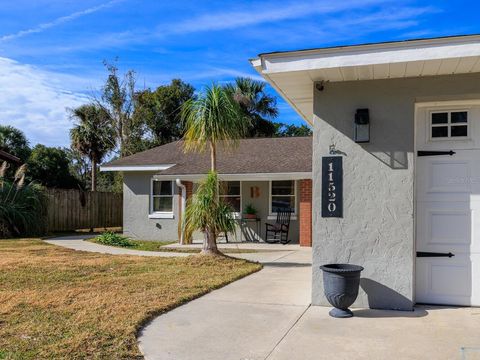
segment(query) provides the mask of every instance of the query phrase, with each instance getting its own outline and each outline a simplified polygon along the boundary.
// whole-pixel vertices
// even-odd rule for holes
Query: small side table
[[[244,239],[247,241],[252,241],[258,242],[260,239],[261,224],[261,220],[259,217],[253,218],[246,218],[242,217],[240,220],[240,229],[241,227],[240,241],[242,241],[243,233],[243,227],[247,226],[249,222],[255,222],[257,232],[256,230],[255,236],[251,239],[250,240]]]

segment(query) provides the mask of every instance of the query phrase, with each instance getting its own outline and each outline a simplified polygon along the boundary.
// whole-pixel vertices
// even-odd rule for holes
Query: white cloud
[[[67,113],[66,109],[88,102],[89,98],[84,94],[66,89],[64,84],[75,84],[86,83],[85,80],[69,75],[45,71],[39,68],[30,65],[22,64],[10,59],[0,57],[0,87],[2,91],[0,98],[0,124],[14,126],[24,131],[32,144],[41,143],[50,146],[69,146],[68,132],[72,125]]]
[[[261,6],[253,7],[247,10],[233,10],[202,15],[195,17],[171,26],[166,33],[189,33],[203,31],[210,31],[230,29],[280,21],[282,20],[297,19],[312,15],[337,13],[342,11],[390,2],[392,0],[346,0],[334,2],[332,1],[297,2],[281,5],[277,3],[263,4]]]
[[[15,39],[19,38],[35,33],[39,33],[51,28],[74,20],[83,16],[91,14],[112,6],[124,0],[112,0],[108,2],[84,10],[78,11],[68,15],[60,17],[49,22],[40,24],[38,26],[28,29],[19,31],[15,33],[4,35],[0,37],[0,41],[6,41]]]

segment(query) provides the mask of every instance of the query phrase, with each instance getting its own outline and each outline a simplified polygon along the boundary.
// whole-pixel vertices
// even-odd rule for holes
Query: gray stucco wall
[[[312,303],[316,305],[329,305],[323,294],[322,273],[318,266],[326,263],[343,262],[358,264],[365,267],[362,277],[360,294],[354,306],[408,310],[412,309],[414,298],[414,266],[415,262],[414,227],[414,120],[415,102],[474,98],[479,96],[480,74],[444,76],[420,78],[327,83],[323,92],[314,90],[313,197],[313,283]],[[344,218],[321,218],[321,166],[322,156],[327,156],[331,144],[344,153]],[[354,115],[357,108],[369,108],[371,127],[370,144],[357,144],[352,141]]]
[[[174,197],[173,201],[174,219],[149,219],[150,195],[150,183],[153,173],[137,172],[129,172],[124,174],[124,184],[123,189],[124,195],[123,216],[124,234],[134,239],[151,240],[178,241],[178,206],[179,202],[178,187],[174,185]]]

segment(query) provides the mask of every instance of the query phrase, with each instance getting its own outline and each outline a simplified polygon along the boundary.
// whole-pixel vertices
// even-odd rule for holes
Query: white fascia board
[[[112,171],[162,171],[170,168],[176,164],[160,164],[158,165],[145,165],[117,166],[101,166],[99,170],[105,172]]]
[[[423,61],[449,59],[467,57],[480,56],[480,37],[476,36],[468,39],[448,39],[406,42],[387,44],[379,44],[315,50],[267,54],[261,55],[261,65],[263,74],[334,68],[386,64],[416,61]]]
[[[312,172],[293,172],[291,173],[256,173],[234,174],[218,174],[219,179],[225,181],[233,181],[237,180],[246,181],[257,180],[261,181],[278,180],[291,180],[312,179]],[[200,180],[205,178],[206,174],[198,174],[176,175],[164,175],[158,174],[153,176],[154,179],[165,180],[176,180],[176,179],[193,181]]]
[[[257,58],[258,59],[251,59],[250,62],[255,69],[259,74],[261,76],[274,88],[277,92],[298,114],[302,118],[310,125],[313,126],[313,118],[311,118],[301,111],[289,97],[283,92],[281,88],[277,86],[276,82],[266,73],[263,72],[262,69],[261,59]]]

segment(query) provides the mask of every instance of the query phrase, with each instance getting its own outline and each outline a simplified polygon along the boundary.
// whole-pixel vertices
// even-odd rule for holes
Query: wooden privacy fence
[[[47,189],[48,200],[47,211],[47,227],[49,232],[58,231],[67,231],[79,229],[101,228],[108,227],[121,227],[123,214],[123,198],[121,194],[102,192],[89,192],[72,189]]]

